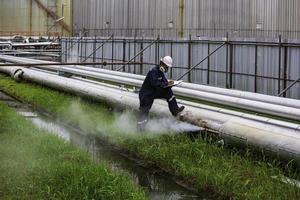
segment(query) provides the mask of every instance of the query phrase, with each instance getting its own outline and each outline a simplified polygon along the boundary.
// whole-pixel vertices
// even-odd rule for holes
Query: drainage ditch
[[[193,200],[198,199],[207,199],[207,197],[196,194],[177,184],[170,176],[165,174],[160,170],[153,168],[149,168],[142,165],[137,161],[130,160],[123,154],[104,142],[98,137],[96,135],[85,133],[75,128],[57,121],[46,114],[36,110],[30,105],[20,102],[4,93],[0,92],[0,101],[5,103],[8,106],[13,109],[24,117],[32,121],[33,124],[38,127],[56,135],[69,142],[74,146],[88,152],[94,162],[98,163],[101,162],[108,162],[114,171],[128,174],[131,179],[137,184],[146,189],[146,193],[150,199],[157,200],[163,199],[170,200],[182,200],[189,199]]]

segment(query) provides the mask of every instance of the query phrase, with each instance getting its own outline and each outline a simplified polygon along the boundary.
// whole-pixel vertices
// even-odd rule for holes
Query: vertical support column
[[[233,50],[234,52],[233,48],[233,44],[230,44],[230,58],[229,63],[230,61],[229,66],[229,82],[230,80],[229,84],[229,88],[232,88],[233,86]]]
[[[68,53],[68,49],[69,47],[68,46],[69,40],[68,43],[66,38],[65,43],[65,48],[64,52],[67,54],[63,55],[63,52],[60,53],[61,57],[63,57],[64,56],[65,60],[64,58],[64,62],[67,62]]]
[[[192,65],[191,62],[191,55],[192,57],[191,53],[192,55],[191,48],[191,44],[192,46],[191,41],[191,35],[189,35],[188,48],[188,68],[189,72],[188,75],[188,82],[191,82],[191,71],[190,70],[192,66],[190,65]]]
[[[283,85],[284,90],[286,87],[287,89],[287,76],[288,76],[287,72],[287,68],[288,52],[288,47],[286,46],[284,46],[284,58],[283,63],[284,61],[284,67],[283,65],[284,69],[282,70],[284,70]],[[284,92],[283,95],[283,97],[286,97],[286,92]]]
[[[124,37],[123,42],[123,61],[125,64],[126,60],[126,40]],[[123,70],[124,73],[125,69],[125,67],[124,65],[122,70]]]
[[[89,42],[88,39],[85,39],[84,42],[84,61],[85,59],[87,63],[88,62],[90,61],[86,60],[87,58],[87,46]]]
[[[258,46],[259,45],[255,44],[255,55],[254,70],[254,92],[257,93],[257,79],[258,67],[258,63],[257,59],[259,58],[257,58],[258,52]]]
[[[277,91],[278,95],[281,91],[281,56],[282,52],[281,54],[282,46],[281,35],[279,35],[279,50],[278,65],[278,93]]]
[[[157,38],[157,42],[155,44],[155,62],[153,63],[157,63],[158,66],[159,64],[159,41],[160,37],[158,34]]]
[[[207,85],[211,84],[210,83],[210,57],[208,57],[207,60]],[[210,44],[208,40],[207,47],[207,53],[209,56],[210,52]]]
[[[111,62],[114,62],[114,35],[112,35],[111,40],[111,47],[112,45],[111,54]],[[111,68],[112,71],[114,66],[114,65],[112,63]]]
[[[79,57],[80,53],[80,45],[79,40],[78,38],[75,42],[77,43],[77,57],[76,61],[79,62],[80,61]]]
[[[63,51],[63,38],[61,37],[59,38],[60,48],[60,52],[64,52]],[[58,58],[58,62],[62,62],[62,57],[61,53],[60,53]]]
[[[136,55],[136,34],[134,37],[134,55]],[[134,66],[134,74],[137,74],[137,71],[135,63]],[[136,62],[136,58],[134,58],[134,62]]]
[[[131,58],[131,43],[130,39],[127,40],[128,44],[128,56],[127,60],[129,61]],[[127,72],[131,73],[131,69],[129,66],[127,69]],[[126,71],[126,67],[124,65],[123,69],[124,67],[124,71]]]
[[[95,53],[96,49],[95,51],[96,47],[96,35],[94,36],[93,47],[93,62],[96,62],[96,51]],[[96,67],[96,66],[95,65],[95,67]]]
[[[179,36],[182,37],[184,36],[184,29],[183,31],[184,27],[183,25],[184,11],[184,0],[180,0],[179,8],[180,24]]]
[[[170,47],[170,55],[173,59],[173,40],[171,40]],[[171,68],[170,73],[170,78],[173,79],[173,68]]]
[[[104,63],[104,47],[105,49],[104,45],[101,50],[102,63],[103,61]],[[104,68],[104,65],[101,65],[102,68]],[[97,41],[96,45],[99,46],[97,45],[98,41]],[[101,40],[102,40],[102,39],[101,38]],[[102,44],[102,41],[101,42]]]
[[[71,53],[73,50],[73,42],[70,36],[68,38],[68,47],[66,51],[65,50],[66,60],[67,61],[71,58],[72,60],[71,55],[72,57]]]
[[[143,54],[144,56],[143,51],[140,56],[140,64],[141,62],[140,67],[140,74],[143,74]],[[144,39],[143,37],[140,45],[140,51],[142,51],[144,47],[143,46]]]
[[[228,31],[226,34],[227,41],[226,48],[226,67],[225,82],[225,87],[228,88],[229,88],[228,82],[228,78],[229,64],[229,44],[228,46],[229,42],[229,40]]]

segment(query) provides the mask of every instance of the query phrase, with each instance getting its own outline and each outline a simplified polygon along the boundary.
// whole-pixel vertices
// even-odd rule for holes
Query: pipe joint
[[[24,73],[25,72],[21,69],[19,69],[15,70],[15,71],[12,75],[12,77],[15,81],[20,82]]]

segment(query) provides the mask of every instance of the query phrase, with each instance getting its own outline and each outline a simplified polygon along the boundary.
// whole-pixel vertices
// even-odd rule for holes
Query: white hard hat
[[[172,67],[173,60],[170,56],[166,56],[162,58],[159,60],[169,67]]]

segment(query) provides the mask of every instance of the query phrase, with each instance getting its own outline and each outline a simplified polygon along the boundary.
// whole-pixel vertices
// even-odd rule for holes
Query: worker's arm
[[[157,89],[161,89],[167,87],[168,85],[168,80],[164,77],[165,76],[158,73],[152,72],[150,75],[150,79],[151,85]]]

